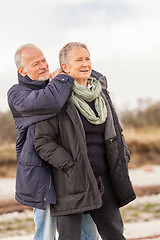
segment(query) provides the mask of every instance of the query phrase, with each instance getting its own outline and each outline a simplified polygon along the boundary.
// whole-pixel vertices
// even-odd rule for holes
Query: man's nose
[[[46,63],[41,62],[40,64],[40,68],[46,68],[47,67]]]

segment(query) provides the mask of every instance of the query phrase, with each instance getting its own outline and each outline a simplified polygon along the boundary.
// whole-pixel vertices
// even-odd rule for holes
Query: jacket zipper
[[[51,185],[52,181],[51,183],[52,179],[51,175],[50,174],[50,179],[49,186],[49,190],[51,189]]]

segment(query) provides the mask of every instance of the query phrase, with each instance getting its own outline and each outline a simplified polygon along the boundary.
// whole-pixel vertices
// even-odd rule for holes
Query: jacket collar
[[[28,87],[34,90],[35,89],[41,89],[45,87],[48,83],[50,81],[46,80],[45,82],[41,81],[38,81],[30,79],[27,75],[25,77],[23,76],[18,72],[18,81],[20,85],[23,85]]]
[[[101,85],[102,85],[102,89],[106,89],[107,91],[108,86],[106,77],[104,76],[100,73],[94,70],[92,70],[91,75],[91,77],[93,77],[100,81]]]

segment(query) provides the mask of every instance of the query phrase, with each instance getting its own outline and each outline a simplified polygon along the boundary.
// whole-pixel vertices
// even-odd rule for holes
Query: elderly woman
[[[135,199],[135,195],[128,174],[128,162],[130,158],[128,149],[125,143],[120,124],[107,91],[106,77],[92,70],[89,50],[84,43],[72,42],[65,45],[61,50],[59,56],[60,65],[64,72],[75,79],[72,94],[60,113],[54,118],[38,123],[35,130],[35,148],[40,157],[52,165],[52,169],[57,199],[56,204],[51,206],[51,215],[57,216],[57,223],[60,240],[73,240],[80,239],[81,233],[81,224],[82,214],[86,212],[90,214],[94,221],[97,227],[102,239],[115,240],[124,240],[123,231],[123,224],[119,209],[121,207]]]

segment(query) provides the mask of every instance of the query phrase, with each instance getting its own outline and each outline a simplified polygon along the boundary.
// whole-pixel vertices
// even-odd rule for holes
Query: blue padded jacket
[[[14,119],[16,127],[16,147],[17,159],[16,190],[15,197],[17,201],[24,205],[41,209],[45,209],[46,203],[55,203],[56,199],[56,196],[52,179],[50,165],[43,161],[36,153],[34,147],[34,135],[35,123],[52,117],[59,113],[70,94],[74,79],[71,77],[64,74],[57,75],[51,82],[33,81],[27,76],[23,77],[18,72],[18,79],[19,83],[11,87],[8,92],[8,103]]]

